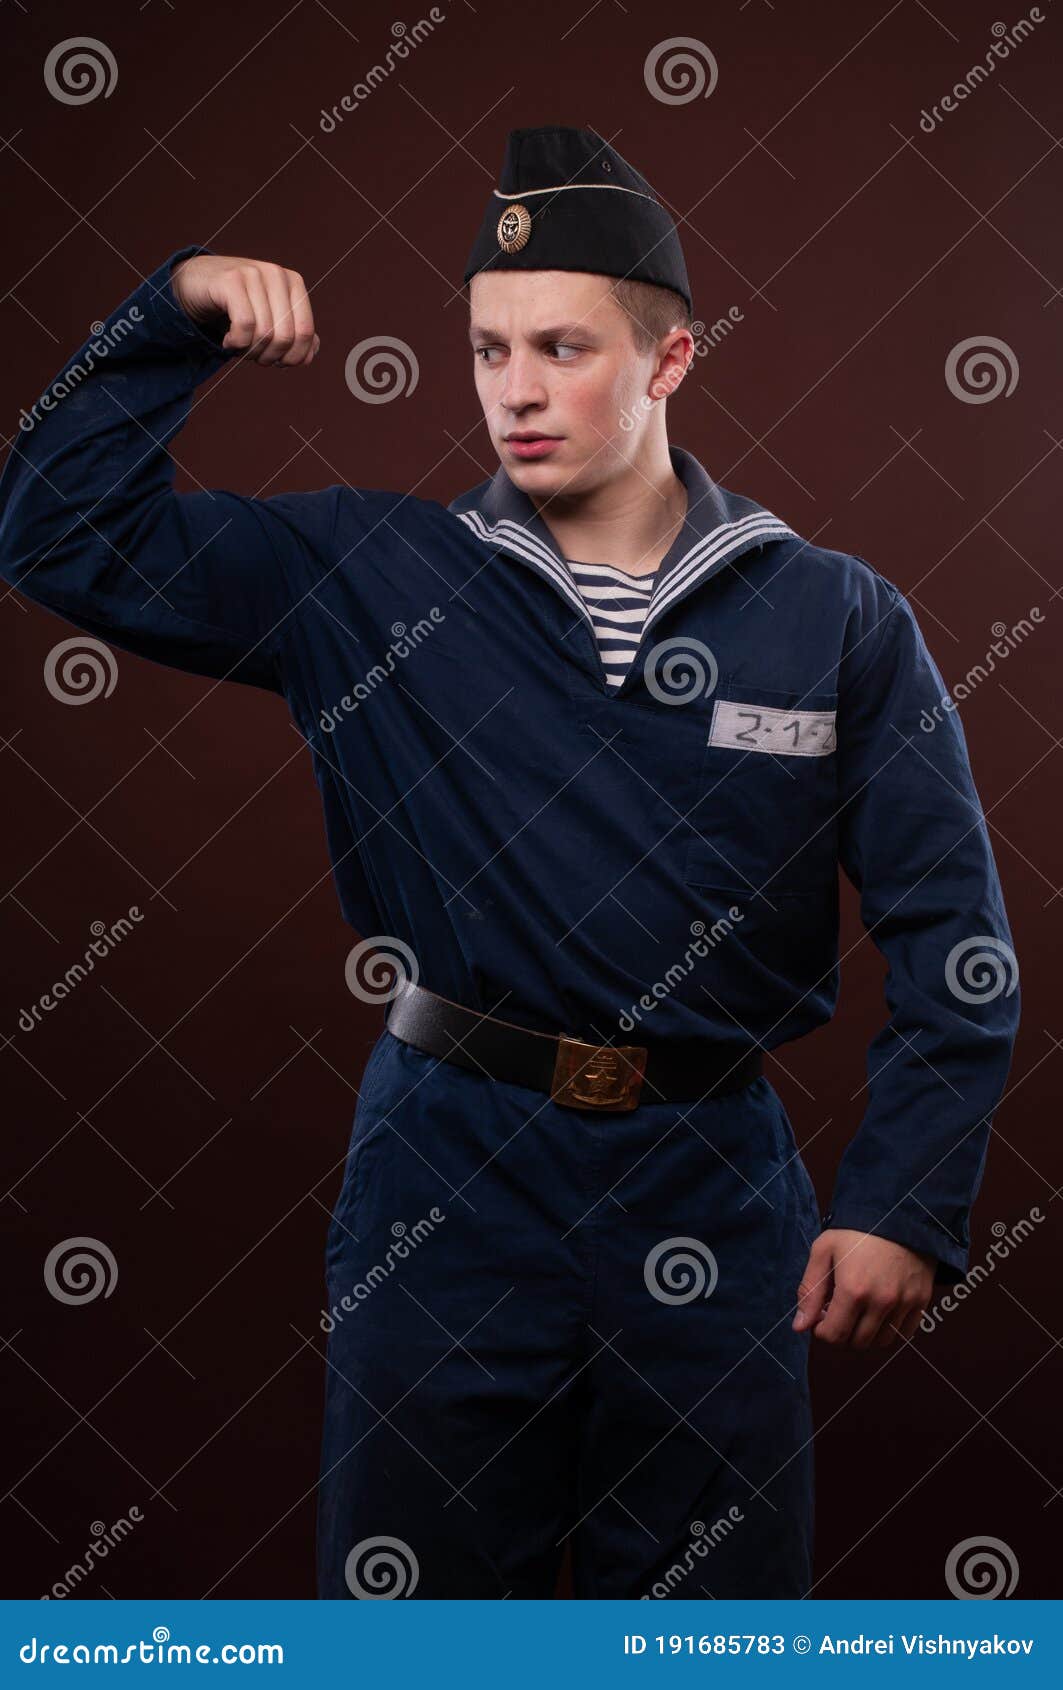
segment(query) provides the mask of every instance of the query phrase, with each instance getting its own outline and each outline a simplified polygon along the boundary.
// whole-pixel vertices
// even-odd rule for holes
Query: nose
[[[541,408],[546,404],[547,397],[544,385],[536,367],[537,362],[533,354],[520,350],[511,349],[507,362],[506,372],[500,399],[501,406],[508,412],[517,413],[532,408]]]

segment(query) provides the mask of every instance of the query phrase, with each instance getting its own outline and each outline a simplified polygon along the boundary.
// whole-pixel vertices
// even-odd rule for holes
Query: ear
[[[662,339],[659,345],[656,364],[649,388],[649,395],[655,400],[667,398],[677,389],[684,377],[694,354],[693,338],[689,329],[676,329]]]

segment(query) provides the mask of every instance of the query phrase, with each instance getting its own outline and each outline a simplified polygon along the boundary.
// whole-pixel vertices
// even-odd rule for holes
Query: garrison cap
[[[508,135],[500,179],[489,200],[462,281],[467,284],[474,273],[490,269],[581,271],[648,282],[675,290],[692,310],[690,287],[676,225],[644,177],[592,128],[545,127],[513,129]]]

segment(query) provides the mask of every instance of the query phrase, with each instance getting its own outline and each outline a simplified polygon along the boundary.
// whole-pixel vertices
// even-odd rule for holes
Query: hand
[[[915,1330],[932,1294],[937,1258],[874,1235],[843,1229],[822,1231],[813,1244],[798,1291],[799,1308],[791,1327],[799,1332],[812,1327],[813,1335],[827,1342],[859,1349],[887,1347],[899,1336],[907,1340]]]
[[[309,364],[320,344],[302,276],[277,264],[232,256],[198,255],[179,262],[172,271],[171,284],[175,298],[190,318],[205,325],[227,318],[230,326],[221,344],[228,349],[246,349],[249,358],[263,365],[291,366]]]

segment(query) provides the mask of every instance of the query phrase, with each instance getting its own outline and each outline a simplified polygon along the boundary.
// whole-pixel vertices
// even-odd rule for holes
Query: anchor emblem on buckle
[[[550,1094],[554,1101],[570,1107],[625,1111],[634,1109],[639,1103],[648,1053],[646,1047],[630,1046],[598,1046],[560,1034]]]

